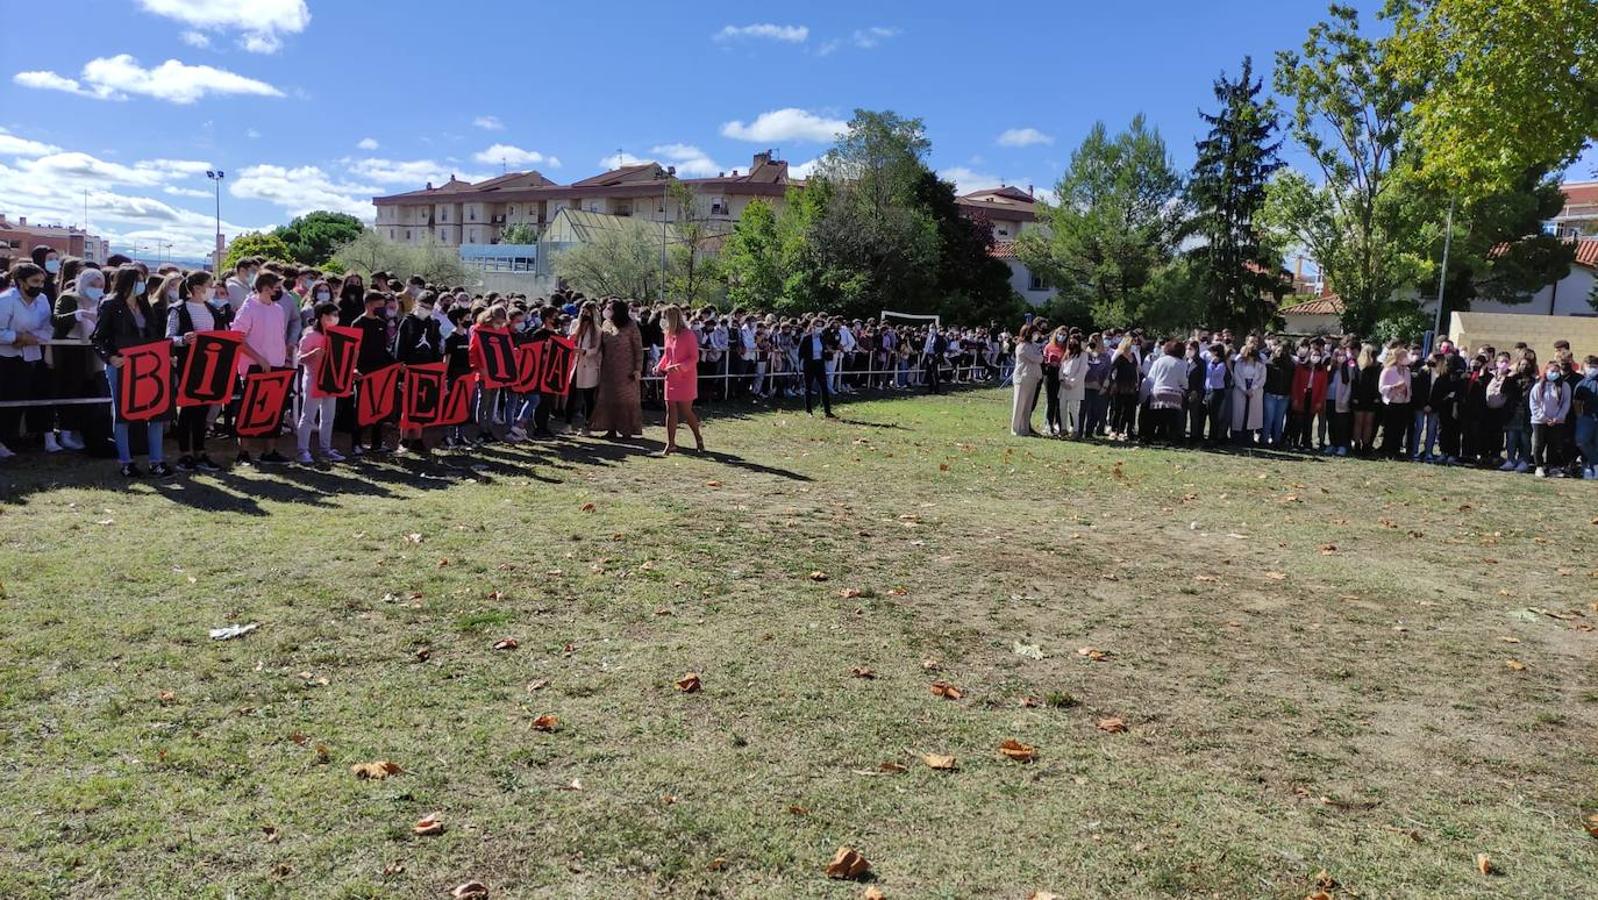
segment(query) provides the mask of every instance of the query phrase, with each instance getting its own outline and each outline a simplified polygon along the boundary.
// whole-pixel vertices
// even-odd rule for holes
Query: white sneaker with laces
[[[61,452],[63,448],[54,432],[46,432],[44,436],[44,448],[46,452],[52,454]]]
[[[1542,478],[1548,477],[1545,468],[1542,466],[1538,466],[1535,470],[1535,477]]]

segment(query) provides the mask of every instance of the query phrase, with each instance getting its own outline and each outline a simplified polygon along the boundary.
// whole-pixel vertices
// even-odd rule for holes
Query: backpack
[[[1506,405],[1507,399],[1502,390],[1502,386],[1507,379],[1501,378],[1494,378],[1489,383],[1486,393],[1486,406],[1491,409],[1501,409]]]

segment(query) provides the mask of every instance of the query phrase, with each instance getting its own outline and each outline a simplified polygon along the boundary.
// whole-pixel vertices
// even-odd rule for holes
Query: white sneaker
[[[321,455],[326,461],[335,463],[345,461],[345,456],[336,450],[331,448],[324,448]]]
[[[60,442],[63,447],[70,450],[80,451],[86,449],[86,445],[76,431],[62,431],[60,434]]]
[[[52,454],[61,452],[63,448],[58,441],[55,432],[46,432],[44,436],[44,448],[46,452]]]
[[[1546,478],[1547,474],[1545,469],[1542,465],[1535,468],[1535,477],[1542,478]]]
[[[2,443],[0,443],[0,460],[13,458],[16,454],[12,451],[11,451]]]
[[[308,450],[302,450],[297,453],[296,460],[299,464],[310,465],[314,463],[314,460],[311,454]]]

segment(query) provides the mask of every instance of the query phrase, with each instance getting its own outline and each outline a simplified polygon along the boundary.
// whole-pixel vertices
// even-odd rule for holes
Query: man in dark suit
[[[825,321],[818,317],[810,322],[810,327],[800,339],[798,347],[803,366],[804,389],[807,413],[813,415],[813,385],[819,384],[821,400],[826,418],[835,418],[830,407],[830,392],[826,369],[826,360],[839,349],[839,339],[836,332],[825,325]]]
[[[930,328],[923,348],[925,376],[930,392],[941,393],[940,365],[949,347],[948,340],[934,323]]]

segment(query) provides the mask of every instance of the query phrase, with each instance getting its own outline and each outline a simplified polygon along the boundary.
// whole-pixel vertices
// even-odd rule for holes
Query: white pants
[[[1033,406],[1042,376],[1030,376],[1022,380],[1017,380],[1014,384],[1015,392],[1012,416],[1012,435],[1025,436],[1032,433],[1031,422]]]
[[[310,396],[309,385],[306,386],[296,427],[297,446],[299,451],[308,452],[311,432],[314,426],[317,433],[319,448],[324,452],[330,449],[337,398],[331,396],[314,398]]]

